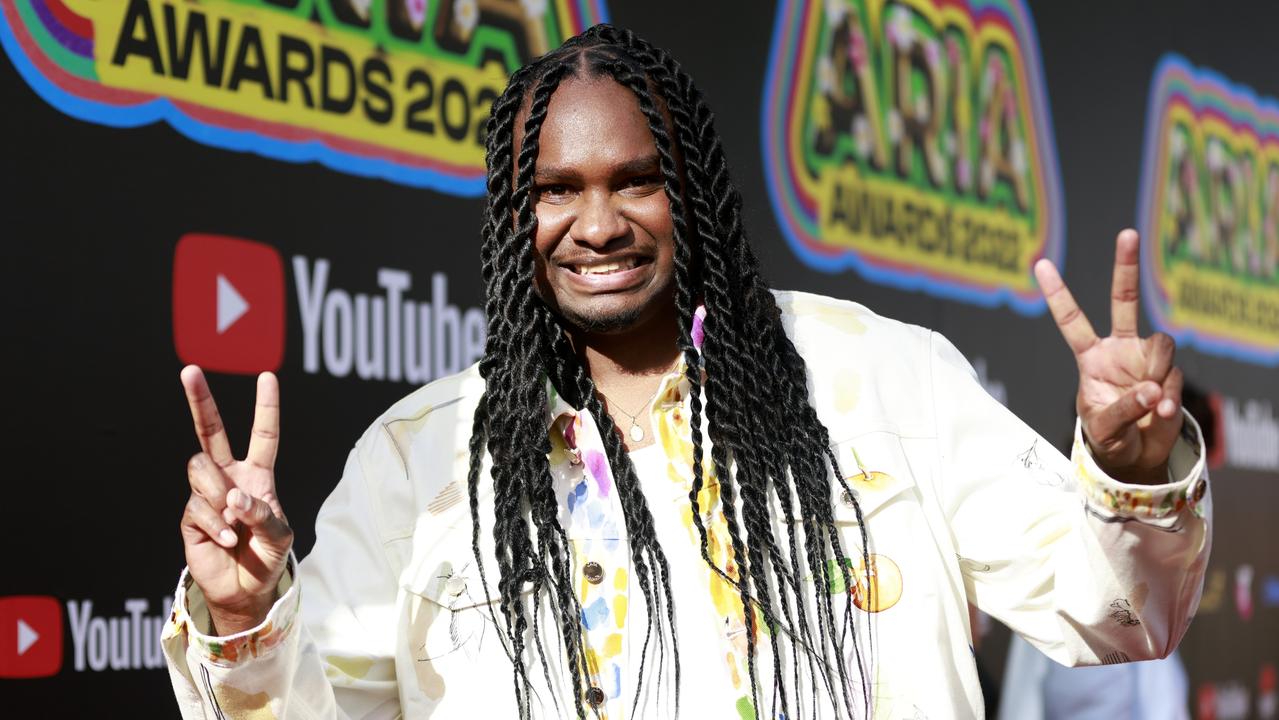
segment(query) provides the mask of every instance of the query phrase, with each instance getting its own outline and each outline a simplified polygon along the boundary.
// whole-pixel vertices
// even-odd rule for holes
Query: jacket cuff
[[[1181,433],[1173,447],[1168,461],[1169,483],[1155,485],[1128,484],[1114,479],[1099,468],[1083,437],[1081,420],[1077,420],[1072,451],[1072,460],[1081,489],[1092,507],[1110,515],[1148,521],[1161,524],[1187,509],[1202,518],[1207,490],[1206,452],[1200,428],[1192,416],[1183,409],[1184,422]]]
[[[212,625],[203,594],[189,574],[189,568],[184,568],[179,581],[170,617],[163,634],[165,638],[185,634],[189,648],[198,652],[203,660],[214,666],[230,668],[267,655],[289,637],[293,631],[300,604],[300,589],[294,582],[297,565],[296,556],[290,551],[286,567],[277,586],[277,599],[262,623],[253,628],[227,636],[211,636]]]

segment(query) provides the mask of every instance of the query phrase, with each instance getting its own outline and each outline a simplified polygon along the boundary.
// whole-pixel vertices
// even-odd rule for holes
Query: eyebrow
[[[660,167],[659,155],[655,153],[619,163],[610,168],[610,175],[632,175],[658,171]],[[535,181],[540,182],[556,179],[577,177],[579,173],[572,167],[562,167],[550,165],[539,165],[535,171]]]

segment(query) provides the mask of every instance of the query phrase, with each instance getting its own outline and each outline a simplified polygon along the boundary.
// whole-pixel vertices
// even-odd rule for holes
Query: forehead
[[[538,166],[571,167],[582,171],[613,166],[620,162],[654,154],[654,140],[636,97],[632,92],[610,79],[573,77],[563,81],[552,96],[539,138]],[[515,127],[522,129],[523,116]]]

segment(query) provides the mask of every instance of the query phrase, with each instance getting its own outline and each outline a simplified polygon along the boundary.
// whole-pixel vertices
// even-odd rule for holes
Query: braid
[[[542,645],[538,608],[544,593],[561,634],[564,664],[571,677],[576,717],[584,718],[583,691],[589,673],[571,557],[548,467],[546,381],[568,402],[596,419],[623,512],[633,574],[648,609],[632,712],[637,708],[653,637],[660,678],[668,653],[674,667],[676,708],[679,704],[680,666],[669,565],[655,535],[653,518],[618,430],[566,335],[561,321],[539,298],[533,285],[536,221],[533,181],[541,127],[556,87],[569,77],[606,77],[632,92],[653,136],[673,228],[678,347],[685,360],[689,389],[692,477],[689,498],[705,564],[738,590],[747,636],[746,661],[755,716],[761,716],[756,634],[761,617],[773,657],[772,716],[798,717],[798,693],[808,677],[815,713],[819,683],[838,717],[871,716],[867,663],[854,626],[852,594],[857,591],[834,519],[832,481],[851,497],[861,526],[861,561],[869,568],[868,544],[860,509],[830,446],[829,435],[809,401],[806,365],[783,329],[779,312],[744,233],[741,195],[732,183],[714,117],[691,78],[669,54],[625,30],[599,24],[514,74],[486,124],[487,201],[483,217],[481,254],[488,336],[479,369],[486,387],[474,414],[468,481],[473,528],[472,544],[492,616],[513,666],[519,717],[531,717],[526,638],[529,628],[545,679],[551,684],[551,662]],[[498,599],[493,611],[480,550],[479,484],[485,453],[491,456]],[[714,472],[732,556],[724,568],[713,561],[699,497],[708,472]],[[845,645],[851,641],[861,690],[861,711],[856,713]],[[838,624],[830,589],[840,577],[849,601]],[[771,523],[774,495],[786,525],[784,548]],[[706,307],[700,352],[692,340],[697,305]],[[804,599],[804,577],[815,578],[815,616]],[[516,154],[513,134],[523,107],[523,141]],[[709,471],[702,426],[704,416],[710,431]],[[784,666],[787,648],[792,659],[789,676]]]

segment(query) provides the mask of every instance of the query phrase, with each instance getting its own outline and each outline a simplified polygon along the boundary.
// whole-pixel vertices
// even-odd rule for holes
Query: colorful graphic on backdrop
[[[1266,365],[1279,365],[1279,101],[1257,95],[1210,70],[1195,67],[1183,58],[1172,54],[1163,57],[1155,70],[1149,97],[1138,223],[1144,237],[1142,265],[1143,303],[1158,328],[1203,351]]]
[[[1030,269],[1036,259],[1046,256],[1060,263],[1064,254],[1064,210],[1055,145],[1033,23],[1022,0],[784,0],[778,3],[762,112],[762,141],[771,200],[783,232],[800,259],[815,269],[831,272],[852,268],[871,281],[987,306],[1003,303],[1029,315],[1045,308]]]
[[[607,16],[603,0],[83,0],[0,0],[0,43],[28,84],[50,104],[77,118],[116,127],[133,127],[163,120],[197,142],[293,162],[317,162],[337,170],[460,195],[483,194],[483,124],[512,70]]]

